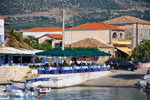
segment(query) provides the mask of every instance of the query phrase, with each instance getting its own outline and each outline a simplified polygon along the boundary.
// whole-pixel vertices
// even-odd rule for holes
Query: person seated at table
[[[76,63],[72,63],[69,65],[73,67],[75,64]]]
[[[73,58],[74,64],[78,66],[80,66],[80,63],[79,65],[76,58]]]
[[[58,67],[62,67],[62,63],[57,64],[60,66]]]
[[[64,66],[68,66],[67,62],[66,61],[65,59],[62,65]]]
[[[56,67],[57,66],[56,61],[53,66],[54,67]]]

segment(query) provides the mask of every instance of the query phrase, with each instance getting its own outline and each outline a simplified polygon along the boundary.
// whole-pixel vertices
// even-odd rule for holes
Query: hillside
[[[6,47],[24,48],[24,49],[32,50],[32,47],[25,42],[24,42],[24,39],[22,38],[22,36],[20,37],[20,34],[15,32],[14,32],[13,33],[11,32],[11,33],[6,33],[6,36],[7,36],[6,43],[5,45]],[[18,35],[17,34],[18,34]],[[19,35],[19,36],[18,36]]]
[[[61,19],[61,14],[62,8],[66,10],[66,26],[68,27],[70,24],[77,25],[87,22],[99,22],[123,15],[129,15],[144,19],[145,20],[150,20],[150,0],[1,0],[0,3],[0,15],[1,15],[5,16],[6,20],[6,21],[10,22],[10,25],[6,27],[11,28],[22,29],[26,29],[34,27],[49,26],[61,26],[62,18]]]

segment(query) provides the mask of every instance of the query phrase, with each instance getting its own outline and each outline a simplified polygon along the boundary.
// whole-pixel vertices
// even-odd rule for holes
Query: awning
[[[129,55],[131,55],[131,51],[132,51],[130,48],[126,47],[117,47],[115,48]]]
[[[100,51],[96,49],[87,49],[83,48],[75,49],[68,48],[64,50],[61,50],[60,48],[56,48],[54,49],[45,51],[36,53],[36,55],[40,55],[38,56],[42,55],[49,56],[60,56],[75,57],[91,57],[106,56],[111,56],[111,54],[101,51]]]

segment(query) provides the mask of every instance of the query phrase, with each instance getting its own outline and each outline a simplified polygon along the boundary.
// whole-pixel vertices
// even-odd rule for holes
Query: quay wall
[[[29,73],[29,69],[30,70],[28,66],[2,66],[4,67],[0,67],[0,82],[7,82],[11,80],[13,80],[18,81],[23,79],[27,74],[28,71]]]
[[[44,87],[59,88],[71,86],[78,85],[86,81],[98,78],[109,75],[110,71],[101,71],[97,72],[93,72],[79,73],[65,74],[61,74],[53,75],[55,74],[51,75],[45,74],[45,75],[43,74],[39,75],[39,78],[43,77],[47,77],[51,78],[51,81],[48,82],[44,84],[36,83],[33,85],[39,85]]]

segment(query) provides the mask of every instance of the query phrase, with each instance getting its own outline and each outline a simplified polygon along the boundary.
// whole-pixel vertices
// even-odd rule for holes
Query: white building
[[[51,34],[62,34],[62,27],[39,27],[35,28],[29,29],[22,31],[23,36],[25,37],[29,36],[33,36],[37,38],[42,36],[48,33]]]
[[[62,41],[62,35],[60,34],[46,34],[38,38],[38,41],[39,43],[46,42],[51,44],[53,48],[57,47],[61,47]]]
[[[4,42],[4,17],[0,16],[0,46],[2,46]]]

